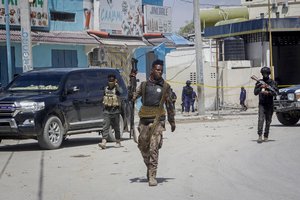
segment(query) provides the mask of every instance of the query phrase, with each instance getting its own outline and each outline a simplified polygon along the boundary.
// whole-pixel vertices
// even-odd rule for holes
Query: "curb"
[[[220,112],[219,114],[214,112],[215,113],[211,113],[203,115],[197,115],[199,114],[189,116],[185,116],[180,113],[179,115],[175,116],[175,121],[181,123],[179,122],[192,121],[198,120],[201,121],[208,121],[225,120],[226,118],[226,116],[242,116],[253,115],[257,115],[257,112],[253,111],[249,112],[231,112],[229,111],[225,113]]]

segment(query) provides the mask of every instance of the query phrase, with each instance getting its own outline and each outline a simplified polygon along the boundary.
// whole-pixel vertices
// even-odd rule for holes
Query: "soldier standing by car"
[[[162,135],[165,130],[165,116],[166,112],[163,105],[165,105],[167,110],[168,120],[171,126],[172,133],[176,128],[174,119],[175,113],[171,97],[171,88],[169,84],[162,78],[163,68],[163,61],[159,60],[155,60],[152,64],[151,74],[148,80],[141,83],[134,95],[133,99],[135,100],[139,97],[142,97],[142,106],[139,112],[140,121],[139,124],[138,129],[140,133],[138,140],[138,147],[140,150],[145,164],[147,168],[147,175],[149,186],[156,186],[157,184],[156,176],[157,172],[159,150],[162,146],[163,139]]]
[[[264,135],[264,141],[267,142],[269,137],[269,131],[273,113],[273,99],[275,95],[276,97],[276,92],[278,91],[276,82],[269,77],[271,73],[270,68],[266,67],[263,67],[260,72],[262,73],[263,79],[257,81],[254,89],[254,93],[255,95],[259,95],[259,100],[258,121],[258,137],[259,135],[257,142],[260,143],[262,142],[262,132]],[[264,120],[265,121],[265,125],[264,134],[263,131]]]
[[[121,147],[120,128],[119,122],[120,118],[121,108],[121,103],[119,97],[119,95],[123,92],[121,87],[118,86],[117,80],[115,75],[111,74],[109,75],[108,76],[108,85],[105,87],[103,101],[104,109],[103,113],[104,117],[104,124],[101,143],[97,144],[103,149],[106,149],[106,144],[109,133],[110,125],[115,132],[116,143],[116,147]]]

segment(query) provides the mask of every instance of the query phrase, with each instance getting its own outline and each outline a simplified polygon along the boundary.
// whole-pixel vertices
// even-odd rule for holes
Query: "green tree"
[[[179,29],[179,33],[180,35],[185,37],[189,35],[189,34],[193,34],[195,32],[194,25],[193,21],[187,22],[189,21],[187,21],[185,26],[184,26]]]

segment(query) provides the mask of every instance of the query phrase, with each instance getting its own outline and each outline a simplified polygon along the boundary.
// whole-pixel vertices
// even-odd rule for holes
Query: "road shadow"
[[[1,144],[0,147],[0,151],[14,152],[21,151],[41,151],[45,150],[41,148],[38,144],[38,142],[33,140],[33,142],[20,143],[12,144]],[[68,138],[64,141],[63,142],[60,148],[60,149],[65,148],[70,148],[78,146],[82,146],[95,145],[97,144],[102,140],[98,137],[91,137],[87,138]]]
[[[4,152],[10,152],[27,151],[40,151],[42,150],[39,146],[37,142],[31,142],[33,143],[15,144],[1,144],[0,149],[0,153],[1,151]]]
[[[288,127],[292,127],[290,128],[295,127],[300,127],[300,124],[293,125],[289,126],[280,124],[272,124],[269,126],[274,127],[283,127],[281,128]]]
[[[261,141],[263,142],[258,143],[260,142],[257,142],[257,140],[251,140],[251,141],[259,144],[272,142],[276,142],[277,141],[273,139],[269,139],[267,142]]]
[[[3,141],[0,145],[0,153],[1,151],[8,152],[29,151],[41,151],[45,150],[43,149],[39,146],[37,141],[33,140],[32,141],[32,142],[21,143],[21,145],[19,142],[14,144],[3,144]],[[101,143],[101,137],[78,137],[74,138],[68,137],[68,138],[64,140],[60,148],[58,149],[69,148],[70,148],[82,146],[97,145],[100,141]],[[108,142],[107,144],[107,148],[115,148],[114,146],[114,142]],[[130,140],[132,139],[126,138],[125,138],[121,140],[123,141]]]
[[[130,182],[131,183],[146,183],[148,182],[147,178],[143,177],[138,177],[130,179],[129,178]],[[169,180],[173,180],[176,178],[169,178],[157,177],[156,179],[158,183],[165,183],[171,181]]]
[[[63,142],[61,146],[61,148],[70,148],[80,146],[84,146],[95,145],[99,143],[100,141],[101,143],[101,138],[97,137],[90,137],[88,138],[68,138],[64,141]]]

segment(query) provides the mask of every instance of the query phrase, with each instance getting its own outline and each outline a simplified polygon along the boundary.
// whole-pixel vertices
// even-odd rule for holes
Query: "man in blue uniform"
[[[189,80],[186,81],[186,86],[183,87],[182,94],[182,101],[184,104],[184,110],[185,114],[189,114],[191,105],[192,103],[193,88],[191,86],[191,81]]]

